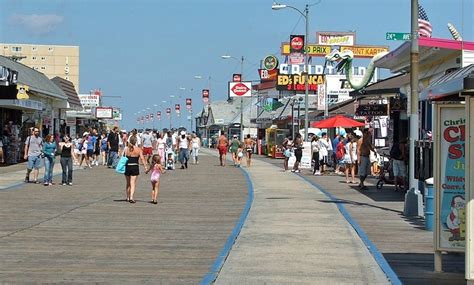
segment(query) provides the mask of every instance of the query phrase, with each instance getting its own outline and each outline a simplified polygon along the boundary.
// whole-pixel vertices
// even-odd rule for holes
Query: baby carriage
[[[167,148],[165,151],[166,161],[165,166],[166,170],[174,170],[175,168],[175,154],[172,148]]]
[[[378,163],[380,168],[378,181],[377,182],[376,187],[378,190],[382,189],[383,185],[386,184],[394,184],[394,177],[392,167],[392,161],[389,157],[382,154],[380,154]]]

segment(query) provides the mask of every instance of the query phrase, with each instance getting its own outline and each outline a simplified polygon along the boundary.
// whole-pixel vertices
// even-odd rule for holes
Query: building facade
[[[0,43],[0,55],[4,56],[34,69],[44,74],[49,78],[59,77],[71,81],[74,85],[77,93],[79,90],[79,46],[44,45],[28,44],[14,44]]]

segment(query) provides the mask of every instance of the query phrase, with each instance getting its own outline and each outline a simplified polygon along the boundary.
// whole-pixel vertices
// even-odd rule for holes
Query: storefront
[[[13,61],[0,55],[0,68],[4,70],[9,70],[11,74],[15,74],[15,80],[6,81],[0,78],[0,123],[2,127],[2,138],[4,153],[7,159],[7,164],[13,164],[22,160],[24,143],[31,127],[37,127],[41,132],[41,136],[59,131],[59,122],[58,118],[59,110],[66,107],[66,96],[63,91],[59,88],[43,74],[35,70]]]

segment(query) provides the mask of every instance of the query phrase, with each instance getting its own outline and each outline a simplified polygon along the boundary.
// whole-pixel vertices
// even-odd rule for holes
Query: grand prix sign
[[[251,95],[251,89],[252,87],[251,82],[229,82],[229,96],[232,97],[250,97]]]

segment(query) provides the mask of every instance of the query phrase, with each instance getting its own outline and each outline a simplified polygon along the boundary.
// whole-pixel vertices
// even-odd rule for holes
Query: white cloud
[[[47,34],[54,30],[56,26],[63,22],[64,17],[62,16],[51,14],[46,14],[42,15],[34,14],[29,15],[13,14],[9,20],[10,24],[19,26],[25,29],[29,32],[36,35],[42,35]]]

